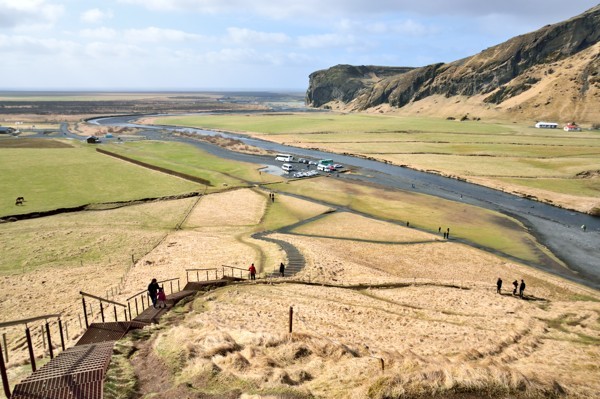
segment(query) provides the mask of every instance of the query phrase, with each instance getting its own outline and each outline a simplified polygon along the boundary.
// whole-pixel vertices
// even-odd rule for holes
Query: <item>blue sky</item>
[[[505,0],[501,2],[478,0],[185,0],[0,0],[0,52],[2,56],[0,89],[23,90],[45,89],[154,90],[236,89],[307,90],[309,73],[338,64],[407,66],[421,66],[438,62],[448,62],[468,56],[513,37],[574,16],[598,4],[596,0]]]

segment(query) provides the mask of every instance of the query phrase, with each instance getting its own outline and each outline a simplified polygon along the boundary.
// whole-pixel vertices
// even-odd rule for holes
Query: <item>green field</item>
[[[433,118],[356,114],[311,113],[307,114],[251,114],[191,116],[158,118],[155,123],[231,131],[254,135],[269,140],[306,148],[317,148],[328,152],[357,154],[417,169],[466,178],[482,178],[494,187],[510,185],[508,190],[526,193],[533,188],[545,190],[544,196],[534,192],[539,199],[586,212],[591,210],[577,203],[577,197],[589,197],[583,203],[590,203],[589,198],[600,198],[599,179],[573,179],[580,172],[600,170],[600,131],[566,132],[562,130],[535,129],[531,126],[470,121],[460,122]],[[567,200],[555,194],[566,194],[573,197]]]
[[[355,184],[331,178],[319,178],[292,182],[288,184],[276,184],[271,187],[284,192],[300,195],[334,205],[346,207],[380,219],[403,223],[409,222],[410,226],[434,233],[438,233],[438,228],[446,229],[450,228],[451,236],[463,239],[478,246],[513,256],[528,262],[540,263],[557,261],[555,257],[536,240],[520,222],[505,215],[466,204],[442,199],[422,194],[397,190],[392,190]]]

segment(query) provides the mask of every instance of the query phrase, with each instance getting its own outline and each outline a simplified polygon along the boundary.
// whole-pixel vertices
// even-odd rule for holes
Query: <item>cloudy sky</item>
[[[0,0],[0,52],[2,56],[0,89],[22,90],[43,89],[163,90],[178,89],[253,89],[306,90],[310,72],[338,64],[412,66],[451,61],[473,54],[507,39],[574,16],[596,5],[598,0],[510,0],[496,1],[474,0],[105,0]]]

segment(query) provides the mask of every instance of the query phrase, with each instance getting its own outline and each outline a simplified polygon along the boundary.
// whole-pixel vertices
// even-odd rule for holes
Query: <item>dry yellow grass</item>
[[[419,393],[448,392],[472,389],[491,390],[508,395],[536,395],[560,388],[573,397],[592,397],[600,393],[600,371],[596,365],[600,356],[599,301],[597,292],[457,243],[438,241],[438,236],[348,213],[335,213],[295,230],[296,234],[272,234],[297,246],[307,259],[307,267],[289,284],[239,284],[205,294],[187,305],[188,312],[170,315],[148,341],[135,342],[160,360],[170,374],[171,386],[161,386],[161,393],[186,392],[188,384],[218,396],[235,390],[245,397],[312,396],[332,398],[386,397]],[[295,220],[321,214],[327,207],[279,194],[275,204],[268,202],[266,193],[250,188],[176,201],[161,202],[101,212],[66,215],[0,226],[6,237],[20,230],[43,229],[55,224],[61,232],[78,228],[97,229],[99,242],[106,242],[116,220],[121,220],[120,230],[127,227],[128,239],[121,241],[126,255],[133,245],[145,249],[114,297],[118,302],[144,289],[150,279],[185,278],[185,268],[221,267],[222,263],[245,268],[252,261],[284,259],[277,246],[249,239],[250,234],[270,217],[280,217],[287,208]],[[126,265],[102,259],[96,263],[31,269],[2,277],[0,288],[6,294],[0,303],[3,319],[35,316],[27,312],[52,313],[59,307],[75,312],[80,306],[77,293],[81,288],[102,296],[106,288],[118,283]],[[495,279],[503,276],[507,290],[513,279],[525,278],[531,301],[495,294]],[[26,354],[21,342],[21,353],[12,353],[11,366],[12,383]],[[286,335],[289,306],[295,309],[294,337]],[[352,289],[350,284],[397,284],[390,288]],[[47,238],[56,251],[67,244],[45,233]],[[141,384],[141,395],[157,392]],[[384,358],[385,372],[381,371],[379,358]],[[28,237],[28,246],[41,238]],[[275,216],[267,215],[281,205]],[[179,231],[174,228],[185,219]]]

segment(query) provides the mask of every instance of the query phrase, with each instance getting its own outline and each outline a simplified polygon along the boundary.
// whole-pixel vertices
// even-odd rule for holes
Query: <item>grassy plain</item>
[[[433,118],[386,115],[319,113],[315,114],[243,115],[214,115],[158,118],[155,123],[198,127],[243,133],[269,140],[306,148],[316,148],[331,152],[356,154],[449,176],[459,177],[506,191],[533,195],[541,200],[585,212],[600,206],[600,177],[581,179],[575,177],[580,172],[600,170],[600,135],[597,131],[567,132],[560,130],[537,129],[521,124],[508,124],[473,121],[460,122]]]
[[[17,148],[1,149],[0,164],[3,172],[0,176],[0,184],[3,188],[3,200],[0,206],[0,216],[52,210],[65,207],[73,207],[95,203],[123,201],[180,194],[203,190],[201,185],[131,164],[96,152],[94,148],[77,145],[71,148]],[[15,206],[14,199],[19,196],[24,196],[26,203],[22,206]]]
[[[141,161],[205,179],[211,182],[211,186],[206,189],[210,192],[222,190],[224,186],[231,187],[246,186],[249,182],[258,183],[265,183],[281,181],[281,178],[274,175],[259,172],[260,166],[226,160],[207,153],[190,145],[179,143],[153,141],[155,142],[132,142],[125,145],[112,145],[105,147],[111,151]]]
[[[523,260],[538,263],[548,261],[560,263],[548,250],[538,244],[536,240],[521,223],[507,216],[459,202],[455,202],[421,194],[355,184],[331,178],[313,179],[296,181],[286,184],[277,184],[272,187],[285,192],[300,195],[334,205],[348,208],[371,216],[404,224],[408,221],[412,227],[435,233],[440,237],[439,228],[445,231],[449,228],[451,236],[464,239],[474,244],[514,256]]]

